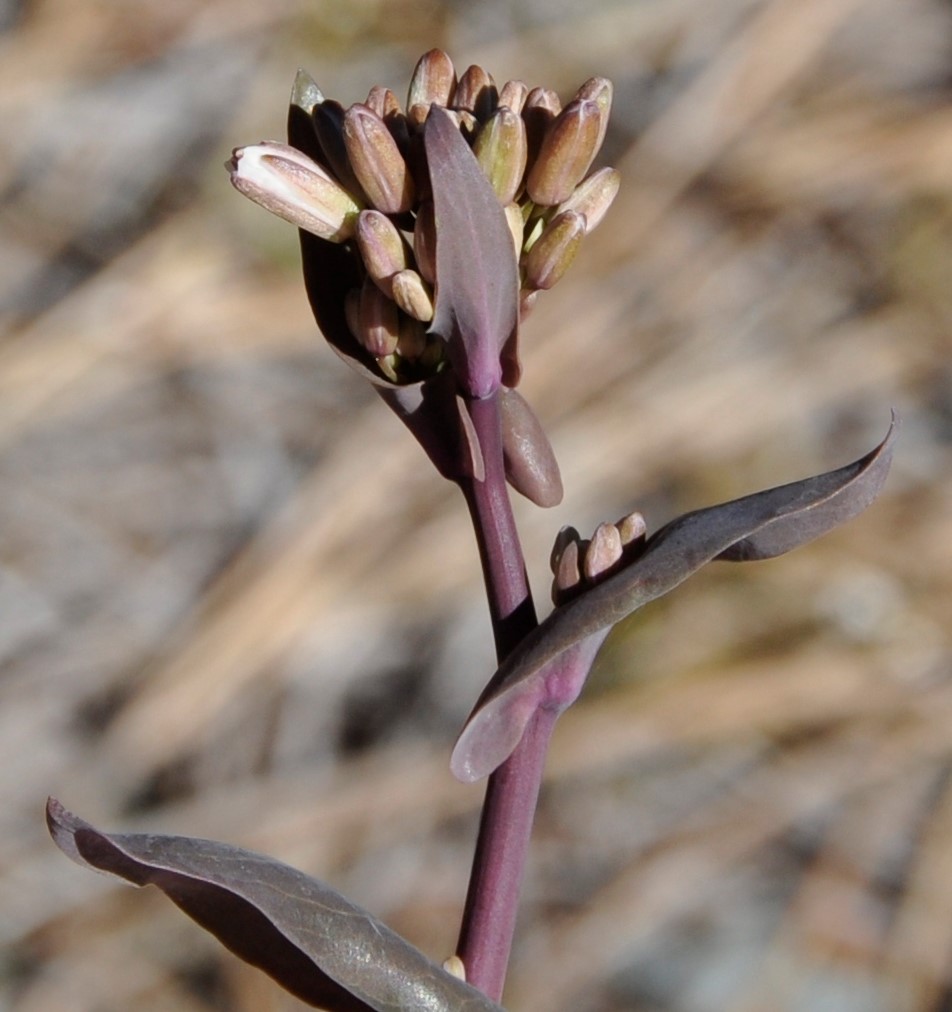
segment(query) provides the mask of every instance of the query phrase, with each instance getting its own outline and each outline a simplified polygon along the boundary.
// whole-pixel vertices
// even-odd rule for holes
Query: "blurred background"
[[[952,364],[952,8],[939,0],[657,0],[567,2],[147,0],[0,1],[0,676],[0,1008],[28,1012],[290,1012],[304,1007],[220,949],[163,898],[77,869],[48,842],[41,813],[48,793],[104,828],[203,835],[266,851],[327,880],[440,960],[453,951],[483,788],[455,783],[446,764],[456,733],[494,665],[472,536],[461,502],[379,401],[324,345],[303,298],[295,231],[234,194],[222,165],[234,145],[283,136],[287,95],[299,65],[347,105],[381,82],[403,95],[418,55],[438,44],[462,71],[470,63],[569,95],[592,74],[613,79],[616,105],[601,162],[623,171],[622,194],[561,285],[543,298],[524,330],[525,392],[546,425],[563,466],[565,503],[548,513],[516,505],[538,603],[547,610],[549,545],[562,523],[582,530],[640,507],[654,530],[674,514],[847,463],[883,437],[894,405],[904,420],[893,471],[881,501],[851,524],[785,559],[746,566],[714,565],[615,631],[581,702],[559,723],[543,792],[506,1004],[518,1012],[906,1012],[952,1009]]]

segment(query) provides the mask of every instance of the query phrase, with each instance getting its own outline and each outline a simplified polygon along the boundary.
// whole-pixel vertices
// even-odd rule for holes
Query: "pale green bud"
[[[583,214],[586,220],[586,233],[590,233],[599,224],[611,205],[618,191],[620,180],[620,173],[615,169],[606,167],[598,170],[582,182],[565,201],[557,206],[557,213],[570,210]]]
[[[527,147],[525,123],[518,114],[505,107],[499,107],[489,120],[483,125],[476,138],[473,149],[476,159],[503,205],[511,203],[520,187],[525,170],[527,157]]]
[[[402,235],[385,214],[375,210],[364,210],[359,215],[356,227],[356,240],[365,266],[369,275],[387,296],[392,297],[392,282],[393,276],[408,266],[408,250]]]
[[[546,290],[554,286],[562,277],[576,256],[585,231],[585,217],[575,211],[567,211],[553,217],[527,255],[525,262],[525,274],[526,284],[528,288]]]
[[[424,322],[430,322],[433,317],[434,308],[432,296],[420,275],[412,269],[404,269],[393,275],[391,280],[392,286],[392,296],[397,305],[407,314],[417,320]]]

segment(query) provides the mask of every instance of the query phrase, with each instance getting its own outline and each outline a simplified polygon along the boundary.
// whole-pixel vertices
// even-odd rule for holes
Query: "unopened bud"
[[[389,299],[371,279],[367,277],[361,290],[359,310],[357,339],[366,350],[377,359],[391,354],[396,350],[399,334],[399,312],[395,303]]]
[[[356,197],[363,197],[363,191],[354,173],[347,154],[343,133],[344,108],[338,101],[327,100],[313,107],[312,121],[324,156],[331,170],[343,187]]]
[[[476,159],[497,195],[501,203],[508,204],[513,200],[520,186],[526,168],[527,148],[525,125],[520,115],[505,107],[500,107],[483,126],[476,137],[473,149]]]
[[[533,164],[541,148],[544,137],[549,126],[561,110],[561,104],[557,94],[551,89],[537,87],[530,90],[524,102],[521,114],[526,124],[529,165]]]
[[[399,336],[396,350],[404,361],[413,362],[419,360],[427,347],[427,337],[425,327],[420,321],[402,313],[399,322]]]
[[[505,83],[498,96],[498,106],[508,108],[517,114],[521,113],[528,94],[528,87],[524,82],[517,80],[510,80]]]
[[[570,103],[549,126],[527,181],[527,190],[531,199],[537,204],[548,206],[556,205],[567,199],[588,170],[597,150],[600,128],[600,112],[596,102],[589,100],[577,100]]]
[[[413,181],[406,163],[393,137],[381,118],[366,105],[354,104],[345,113],[343,131],[347,153],[355,173],[370,201],[378,209],[388,215],[406,211],[412,206],[414,195]]]
[[[412,110],[414,106],[421,105],[428,111],[430,105],[434,103],[444,107],[451,105],[456,89],[456,76],[453,64],[449,56],[437,47],[422,56],[417,64],[410,81],[407,103],[407,109]]]
[[[466,981],[465,967],[462,961],[458,955],[453,955],[444,960],[442,965],[444,970],[453,976],[463,981]]]
[[[294,225],[327,240],[343,242],[352,236],[360,206],[352,195],[331,178],[327,171],[294,147],[275,142],[265,142],[258,145],[235,149],[231,160],[226,164],[233,184],[238,191],[266,209]]]
[[[412,269],[404,269],[393,275],[392,280],[392,296],[397,305],[408,315],[419,321],[428,322],[432,321],[434,308],[432,297],[420,275]]]
[[[435,267],[436,262],[435,249],[436,238],[434,205],[432,200],[426,200],[419,206],[414,226],[413,239],[413,250],[419,272],[425,280],[431,284],[435,283],[436,272]]]
[[[585,233],[585,217],[575,211],[566,211],[552,219],[526,257],[525,268],[526,285],[530,288],[546,290],[554,286],[568,269],[575,257]]]
[[[567,545],[572,542],[576,542],[580,540],[579,532],[572,526],[568,525],[561,528],[557,534],[554,542],[549,561],[551,570],[553,575],[557,574],[561,558]]]
[[[584,83],[577,91],[575,98],[579,100],[590,100],[595,102],[599,110],[599,130],[595,153],[601,148],[607,129],[611,110],[613,95],[613,85],[609,79],[601,77],[593,77]]]
[[[359,341],[360,329],[360,311],[361,289],[353,288],[348,291],[345,297],[344,306],[345,320],[352,336]]]
[[[583,572],[586,579],[590,581],[595,581],[609,572],[621,560],[623,552],[620,534],[615,525],[608,523],[602,523],[596,529],[586,550],[583,562]]]
[[[402,235],[385,214],[375,210],[364,210],[359,215],[356,228],[356,240],[365,266],[369,275],[387,296],[392,296],[392,280],[395,274],[405,269],[408,264],[408,250]]]
[[[524,234],[524,223],[521,209],[517,203],[510,203],[505,206],[504,211],[509,229],[512,234],[517,264],[519,261],[523,250]]]
[[[497,109],[498,93],[494,82],[490,74],[479,65],[471,65],[459,79],[453,102],[454,107],[459,110],[468,110],[480,121],[485,121]]]
[[[615,525],[619,533],[622,546],[626,549],[630,546],[644,541],[647,528],[645,519],[642,513],[635,511],[617,521]]]
[[[577,540],[572,540],[567,543],[559,558],[553,582],[552,591],[553,602],[557,605],[569,595],[571,591],[577,589],[581,581],[579,561],[581,542]]]
[[[615,169],[606,167],[598,170],[582,182],[567,199],[558,206],[557,213],[569,210],[584,214],[586,222],[586,235],[595,229],[607,212],[617,194],[620,182],[620,173]]]
[[[386,120],[388,116],[402,112],[398,99],[391,89],[381,85],[375,85],[369,92],[365,105],[376,113],[381,119]]]
[[[310,114],[316,106],[324,102],[325,98],[319,87],[309,73],[299,68],[294,79],[290,99],[291,104]]]

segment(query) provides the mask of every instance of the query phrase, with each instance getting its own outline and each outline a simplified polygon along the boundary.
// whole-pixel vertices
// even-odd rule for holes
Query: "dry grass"
[[[280,1012],[302,1007],[220,950],[162,900],[78,871],[47,842],[40,812],[48,792],[101,825],[211,836],[269,851],[332,882],[441,959],[454,944],[481,791],[453,782],[445,764],[452,738],[493,664],[473,547],[462,507],[379,403],[334,359],[313,327],[299,283],[293,232],[233,195],[220,166],[232,145],[280,134],[293,69],[307,65],[328,93],[352,102],[378,80],[402,88],[418,53],[438,43],[458,60],[568,91],[595,72],[615,80],[617,106],[605,156],[625,172],[618,206],[526,328],[527,394],[549,426],[566,477],[566,503],[548,515],[518,507],[540,597],[550,539],[563,522],[585,527],[639,505],[655,527],[672,513],[844,463],[877,441],[895,404],[905,420],[894,471],[882,501],[849,527],[786,559],[749,567],[713,567],[617,632],[585,700],[563,720],[553,749],[507,1000],[517,1011],[928,1012],[952,1002],[952,471],[949,466],[952,297],[952,12],[937,0],[647,0],[571,5],[430,2],[358,3],[10,0],[0,7],[0,446],[0,928],[0,1007],[27,1012]]]

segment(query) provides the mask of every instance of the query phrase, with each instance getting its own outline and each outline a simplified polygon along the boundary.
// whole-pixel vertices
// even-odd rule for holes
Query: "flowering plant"
[[[237,954],[311,1005],[333,1010],[497,1009],[502,996],[529,838],[548,743],[558,716],[579,696],[599,648],[613,625],[713,560],[745,561],[770,558],[810,541],[865,509],[878,494],[889,468],[893,429],[874,451],[837,470],[682,515],[649,536],[640,513],[598,526],[589,540],[570,527],[558,532],[552,554],[554,611],[538,623],[506,483],[542,507],[558,503],[563,489],[554,453],[537,418],[516,389],[520,378],[519,327],[540,295],[563,277],[586,235],[601,222],[618,189],[618,173],[609,167],[590,171],[606,133],[612,98],[611,82],[593,77],[563,107],[553,92],[511,80],[498,89],[488,72],[473,66],[458,78],[448,55],[434,49],[420,58],[403,108],[391,90],[379,87],[345,111],[300,71],[292,91],[287,143],[267,142],[237,149],[227,166],[236,189],[299,228],[306,288],[318,325],[336,353],[365,378],[411,431],[441,474],[458,485],[468,506],[480,554],[499,668],[482,691],[452,753],[451,770],[464,782],[489,777],[471,877],[456,952],[441,966],[328,886],[274,860],[216,842],[169,836],[105,834],[50,800],[47,820],[56,843],[76,861],[140,885],[153,884]]]

